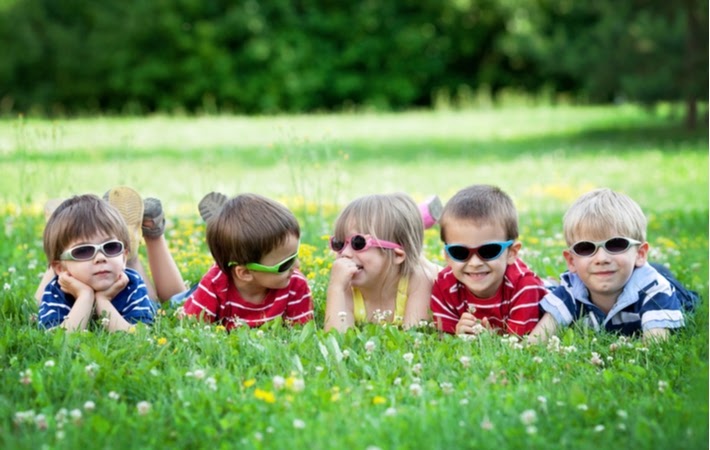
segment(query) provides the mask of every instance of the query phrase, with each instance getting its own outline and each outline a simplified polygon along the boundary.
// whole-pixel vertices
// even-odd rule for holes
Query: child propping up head
[[[50,216],[44,231],[44,251],[55,275],[42,292],[38,317],[40,324],[46,328],[61,327],[71,331],[85,329],[95,314],[102,319],[102,323],[108,331],[127,330],[135,323],[142,322],[152,325],[155,312],[155,307],[149,298],[145,283],[136,270],[126,268],[126,261],[132,245],[127,226],[119,212],[107,202],[94,195],[79,195],[63,201]]]
[[[561,284],[540,302],[545,314],[529,337],[530,342],[544,341],[561,327],[579,321],[596,330],[614,331],[626,335],[642,332],[644,339],[666,339],[670,330],[685,326],[681,307],[692,308],[697,299],[697,294],[686,289],[662,266],[649,264],[647,260],[649,245],[646,241],[647,220],[639,205],[627,196],[608,189],[597,189],[578,198],[563,217],[563,231],[568,248],[562,252],[569,270],[561,275]]]
[[[431,299],[431,308],[437,328],[447,333],[466,334],[477,334],[487,328],[520,335],[531,332],[539,320],[539,301],[547,292],[541,279],[526,266],[518,256],[521,246],[518,237],[518,221],[516,209],[510,197],[497,187],[486,185],[473,185],[458,192],[445,204],[440,223],[448,267],[440,273],[434,284]]]
[[[396,193],[387,195],[369,195],[354,200],[342,211],[335,223],[335,232],[330,241],[331,248],[337,255],[332,267],[327,294],[325,330],[336,329],[342,332],[355,325],[370,322],[389,322],[406,327],[418,325],[421,321],[429,319],[428,301],[437,267],[422,257],[423,235],[424,226],[420,209],[410,197],[404,194]]]
[[[306,279],[298,270],[298,254],[300,234],[300,227],[293,213],[284,206],[268,198],[254,194],[242,194],[225,202],[207,223],[206,240],[216,264],[203,277],[184,305],[184,314],[202,317],[204,321],[222,323],[228,330],[243,324],[258,327],[281,316],[288,323],[304,323],[313,319],[311,292]]]

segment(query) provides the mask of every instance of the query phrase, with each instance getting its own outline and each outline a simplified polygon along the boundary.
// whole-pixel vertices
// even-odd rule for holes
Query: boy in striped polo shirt
[[[545,312],[541,320],[529,337],[529,342],[541,342],[557,332],[560,327],[579,322],[596,330],[605,330],[628,335],[642,332],[644,339],[665,340],[670,330],[685,326],[681,305],[686,304],[691,308],[697,300],[697,294],[687,290],[662,266],[648,264],[649,245],[646,241],[647,220],[638,204],[627,196],[608,189],[597,189],[582,196],[568,209],[563,220],[563,229],[568,248],[562,252],[569,270],[561,275],[561,284],[541,301],[541,307]]]
[[[241,324],[256,328],[281,316],[286,323],[306,323],[314,318],[310,288],[305,277],[298,270],[298,253],[300,234],[300,227],[293,213],[284,206],[270,199],[254,194],[242,194],[225,202],[214,216],[207,220],[206,240],[216,264],[202,278],[196,289],[190,294],[183,307],[184,314],[201,317],[204,321],[220,323],[229,330]]]
[[[527,267],[518,256],[522,244],[518,241],[518,221],[517,212],[510,197],[496,186],[474,185],[461,190],[446,203],[440,220],[441,238],[445,245],[447,268],[440,272],[433,286],[430,305],[436,327],[441,331],[453,334],[477,334],[485,330],[522,335],[529,333],[537,324],[539,317],[539,301],[547,292],[541,279]]]

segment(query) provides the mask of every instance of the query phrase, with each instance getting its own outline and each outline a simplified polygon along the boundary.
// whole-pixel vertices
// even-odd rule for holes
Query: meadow
[[[506,449],[591,448],[706,449],[708,439],[708,128],[691,133],[676,127],[665,117],[631,106],[608,107],[509,108],[500,110],[259,117],[167,117],[46,120],[22,117],[0,120],[0,217],[4,229],[0,251],[0,448],[345,448],[368,449],[491,448]],[[472,341],[439,334],[427,325],[409,331],[375,324],[342,335],[322,331],[325,292],[332,256],[326,241],[338,212],[349,200],[364,194],[403,191],[419,201],[435,193],[445,201],[459,189],[474,183],[497,184],[511,195],[519,210],[523,259],[541,276],[557,277],[563,270],[562,214],[576,197],[596,187],[609,187],[634,197],[648,216],[652,260],[666,264],[683,283],[703,296],[699,309],[687,318],[687,326],[660,346],[572,327],[546,346],[529,346],[514,336],[481,335]],[[226,333],[222,327],[177,319],[170,308],[163,309],[154,327],[111,335],[97,329],[83,333],[45,332],[38,329],[33,294],[46,263],[42,249],[43,205],[48,199],[86,192],[102,193],[112,186],[124,184],[162,200],[169,221],[167,239],[187,284],[196,284],[211,262],[196,204],[207,191],[254,192],[275,198],[292,208],[302,226],[301,269],[311,282],[317,319],[307,326],[290,328],[278,323]],[[433,261],[444,263],[437,227],[426,231],[425,253]]]

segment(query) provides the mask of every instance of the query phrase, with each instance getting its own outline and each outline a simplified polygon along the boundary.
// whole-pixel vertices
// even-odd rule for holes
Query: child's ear
[[[251,271],[242,265],[232,266],[231,272],[234,279],[240,281],[249,282],[253,280],[253,275]]]
[[[394,256],[394,263],[398,265],[403,263],[404,262],[406,258],[406,254],[404,250],[400,248],[395,248],[394,250],[393,248]]]
[[[518,258],[518,254],[522,246],[522,242],[516,241],[509,247],[508,246],[507,259],[507,264],[513,264],[516,260]]]
[[[641,267],[646,264],[649,250],[650,248],[648,242],[644,242],[639,245],[637,252],[635,263],[635,267]]]
[[[56,260],[51,262],[50,266],[53,271],[54,271],[55,275],[58,275],[66,271],[66,268],[63,262],[59,260]]]
[[[574,256],[569,250],[563,250],[563,256],[567,264],[568,270],[572,273],[576,273],[576,270]]]

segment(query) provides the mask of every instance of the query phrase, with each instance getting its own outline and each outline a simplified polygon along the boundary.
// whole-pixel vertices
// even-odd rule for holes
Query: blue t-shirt
[[[142,278],[135,270],[127,268],[125,272],[129,281],[127,286],[112,300],[112,304],[126,321],[133,324],[140,322],[152,325],[156,310],[154,303],[149,298],[147,288]],[[60,289],[57,276],[46,286],[39,308],[38,320],[41,326],[47,329],[53,328],[60,325],[69,313],[75,302],[75,298],[67,294]]]
[[[679,328],[684,326],[684,319],[679,298],[673,285],[650,264],[636,268],[610,311],[607,315],[591,302],[588,290],[576,273],[566,272],[561,276],[561,284],[541,300],[540,307],[552,315],[558,324],[566,326],[581,319],[585,325],[597,330],[603,329],[627,335],[656,328]]]

